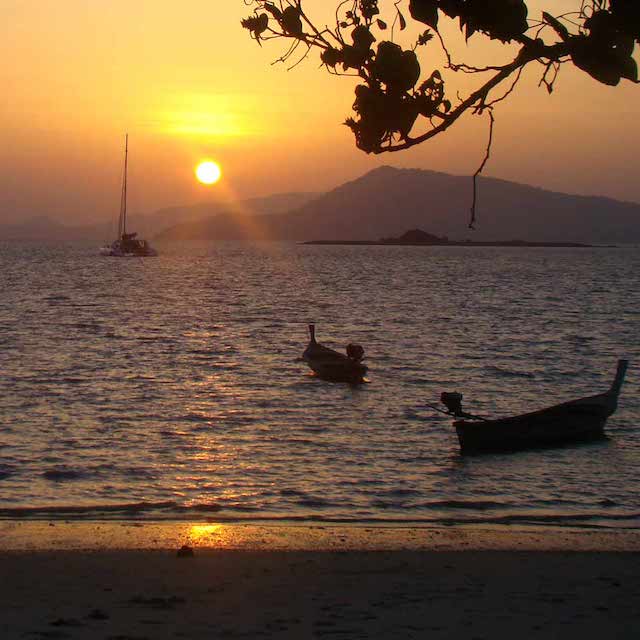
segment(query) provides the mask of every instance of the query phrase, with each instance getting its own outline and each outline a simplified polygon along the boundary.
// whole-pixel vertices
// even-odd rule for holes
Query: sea
[[[640,526],[640,249],[636,247],[558,248],[360,246],[228,243],[163,250],[158,258],[100,258],[94,247],[48,247],[0,243],[0,519],[95,520],[456,525],[509,525],[631,529]],[[462,456],[450,418],[431,409],[442,391],[460,391],[466,411],[485,416],[507,416],[608,389],[620,357],[631,360],[617,411],[608,421],[606,440],[588,444],[508,454]],[[367,383],[357,386],[320,381],[301,360],[310,321],[316,323],[318,340],[341,351],[349,341],[363,345],[369,370]]]

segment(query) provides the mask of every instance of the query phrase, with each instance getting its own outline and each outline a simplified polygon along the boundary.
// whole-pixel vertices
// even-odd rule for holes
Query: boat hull
[[[100,255],[104,257],[120,257],[124,258],[137,257],[157,257],[158,255],[157,251],[152,249],[147,251],[141,252],[124,252],[117,250],[112,250],[102,248],[104,249],[100,249]]]
[[[368,369],[366,365],[345,358],[344,361],[334,360],[310,359],[304,358],[310,369],[320,378],[327,381],[336,382],[345,382],[354,384],[358,384],[363,382]]]
[[[614,380],[609,390],[603,393],[570,401],[533,412],[501,419],[489,420],[477,419],[461,412],[454,415],[465,418],[454,422],[462,453],[467,454],[502,451],[513,451],[533,448],[559,446],[572,443],[589,441],[603,438],[607,419],[616,411],[619,394],[624,380],[628,364],[628,360],[620,359],[618,363]]]
[[[310,341],[302,355],[303,359],[316,376],[324,380],[334,382],[345,382],[353,384],[363,383],[368,367],[361,361],[365,351],[358,345],[347,345],[347,354],[338,352],[317,342],[315,338],[315,324],[309,324]]]
[[[99,250],[99,254],[104,257],[154,257],[158,256],[158,252],[148,243],[144,241],[139,241],[134,243],[130,243],[130,246],[125,246],[120,242],[116,241],[110,246],[104,246]]]
[[[565,404],[524,415],[489,421],[461,420],[454,422],[462,453],[474,453],[504,451],[514,451],[532,448],[556,446],[572,443],[589,441],[603,438],[606,421],[612,411],[606,402],[601,402],[599,397],[595,397],[593,402],[584,401]]]

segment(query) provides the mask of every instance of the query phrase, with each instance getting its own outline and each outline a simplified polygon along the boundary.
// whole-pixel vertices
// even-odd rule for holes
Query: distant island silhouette
[[[448,238],[449,245],[472,246],[567,246],[640,243],[640,204],[616,201],[610,198],[562,194],[494,178],[481,177],[478,182],[478,220],[475,231],[469,232],[467,227],[471,193],[470,178],[431,171],[382,166],[325,193],[295,192],[242,200],[229,199],[221,196],[210,202],[164,208],[144,215],[132,214],[132,223],[138,231],[160,246],[205,242],[270,240],[300,242],[318,240],[356,244],[361,241],[373,244],[381,242],[426,245],[429,241],[394,236],[408,229],[427,229],[434,235],[433,244],[441,244]],[[58,244],[74,242],[95,244],[113,236],[113,221],[87,226],[68,226],[38,215],[12,224],[0,224],[0,241],[25,240]]]
[[[520,240],[496,241],[451,241],[446,236],[442,237],[429,233],[420,229],[412,229],[398,237],[382,238],[376,241],[370,240],[324,240],[306,241],[301,244],[314,245],[384,245],[407,246],[468,246],[491,247],[544,247],[589,248],[594,245],[566,242],[535,242]]]
[[[619,202],[608,198],[568,195],[488,177],[481,177],[478,182],[478,219],[475,232],[467,229],[471,192],[470,178],[431,171],[382,166],[288,210],[260,216],[238,211],[178,224],[159,233],[153,240],[159,244],[176,244],[193,241],[260,240],[295,241],[329,240],[353,243],[361,240],[375,243],[410,229],[425,229],[441,238],[447,238],[465,245],[468,236],[475,242],[510,243],[516,240],[548,246],[558,242],[595,245],[640,242],[640,204]]]

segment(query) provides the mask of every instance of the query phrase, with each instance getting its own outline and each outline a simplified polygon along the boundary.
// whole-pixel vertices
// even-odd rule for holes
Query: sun
[[[198,164],[195,170],[196,177],[203,184],[209,185],[217,183],[220,179],[222,174],[221,169],[219,164],[210,160],[206,160]]]

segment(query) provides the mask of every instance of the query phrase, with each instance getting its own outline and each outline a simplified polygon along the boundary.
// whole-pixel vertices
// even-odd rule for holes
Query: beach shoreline
[[[452,551],[471,550],[475,551],[640,552],[640,529],[528,526],[466,525],[440,526],[408,524],[359,524],[311,523],[249,523],[166,521],[55,521],[0,520],[0,552],[27,551],[55,551],[174,550],[184,545],[203,549],[261,551]]]

